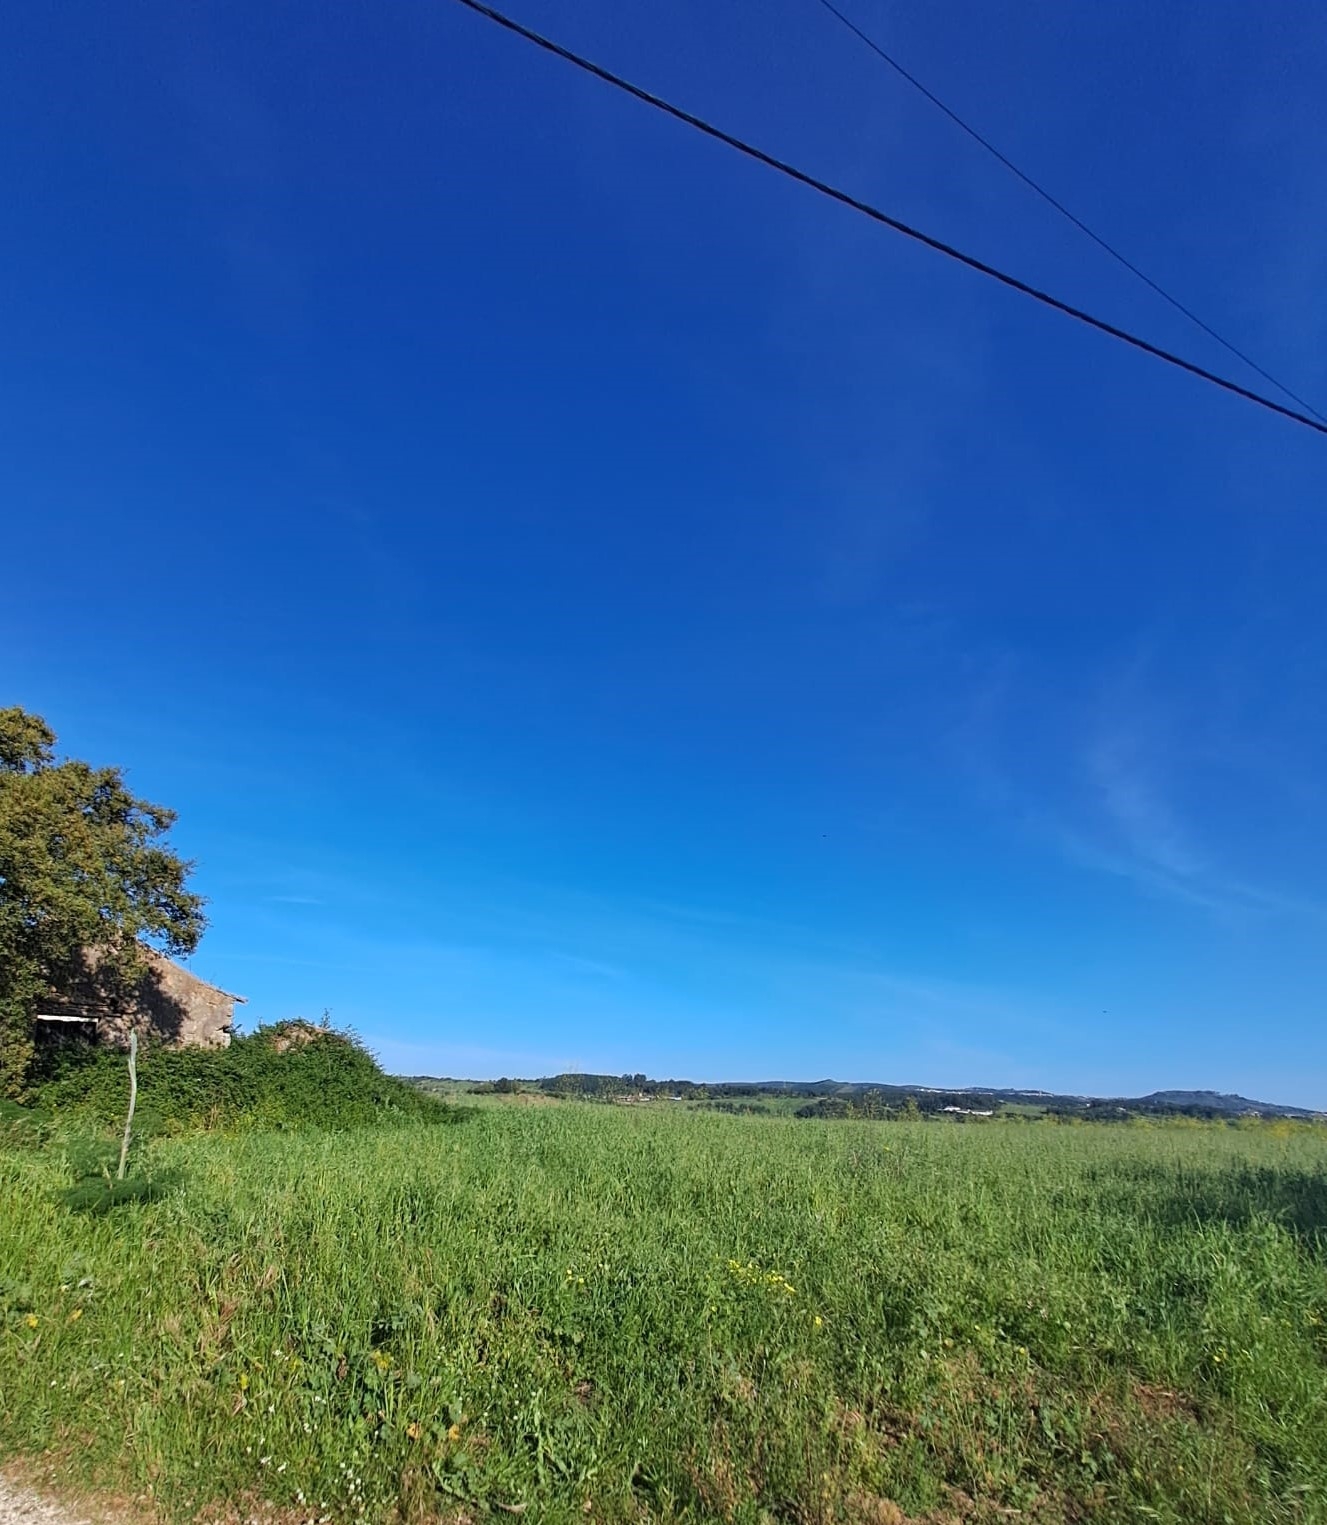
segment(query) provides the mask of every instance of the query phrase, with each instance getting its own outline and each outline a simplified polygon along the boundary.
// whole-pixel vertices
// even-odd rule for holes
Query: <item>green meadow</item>
[[[43,1460],[66,1482],[137,1498],[163,1519],[650,1521],[1026,1521],[1307,1522],[1327,1519],[1327,1134],[1308,1125],[1129,1125],[815,1121],[696,1112],[681,1106],[488,1103],[459,1112],[336,1131],[261,1126],[159,1135],[141,1147],[126,1200],[77,1190],[88,1141],[69,1127],[12,1124],[0,1144],[0,1456]]]

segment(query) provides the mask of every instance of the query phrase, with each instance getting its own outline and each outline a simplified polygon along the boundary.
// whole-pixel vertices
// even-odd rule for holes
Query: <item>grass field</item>
[[[163,1515],[231,1519],[265,1501],[279,1520],[524,1517],[534,1521],[1109,1521],[1327,1521],[1327,1136],[1306,1127],[1146,1127],[829,1123],[565,1103],[479,1106],[458,1126],[193,1136],[151,1144],[143,1164],[162,1194],[95,1214],[69,1206],[70,1161],[58,1140],[0,1147],[0,1452],[9,1457],[53,1454],[65,1478],[149,1496]]]

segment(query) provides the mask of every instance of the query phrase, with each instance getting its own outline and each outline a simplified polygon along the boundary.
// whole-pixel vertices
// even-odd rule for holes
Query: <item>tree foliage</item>
[[[34,1017],[41,999],[70,980],[89,948],[99,950],[106,975],[128,981],[138,971],[143,943],[175,955],[193,951],[206,925],[202,898],[186,887],[193,865],[172,852],[165,841],[176,817],[169,809],[135,798],[119,770],[55,757],[56,735],[41,717],[13,707],[0,710],[0,1095],[21,1095],[32,1057]]]

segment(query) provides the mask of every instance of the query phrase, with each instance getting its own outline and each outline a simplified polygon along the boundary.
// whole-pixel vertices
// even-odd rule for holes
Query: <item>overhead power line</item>
[[[1122,266],[1212,339],[1320,421],[1327,423],[1322,413],[1212,327],[1194,311],[1164,288],[1003,153],[999,148],[948,105],[830,0],[817,0],[821,5],[887,65],[1030,189]]]
[[[479,0],[456,0],[460,4],[506,30],[678,121],[840,204],[849,207],[868,218],[1058,312],[1183,371],[1327,437],[1327,425],[1203,367],[1069,303],[912,226],[853,195],[815,177],[654,94],[518,22]]]

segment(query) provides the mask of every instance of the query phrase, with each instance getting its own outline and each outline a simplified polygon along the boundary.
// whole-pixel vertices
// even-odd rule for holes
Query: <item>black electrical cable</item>
[[[1049,191],[1024,171],[979,131],[967,122],[830,0],[817,1],[877,56],[1022,182],[1121,265],[1212,339],[1320,421],[1327,423],[1322,413],[1213,328],[1195,312],[1168,291],[1080,218]]]
[[[477,0],[455,0],[459,4],[648,105],[837,202],[1056,311],[1233,394],[1326,436],[1327,425],[1160,347],[1143,338],[1095,316],[891,216],[880,209],[769,154],[701,118],[636,85]]]

